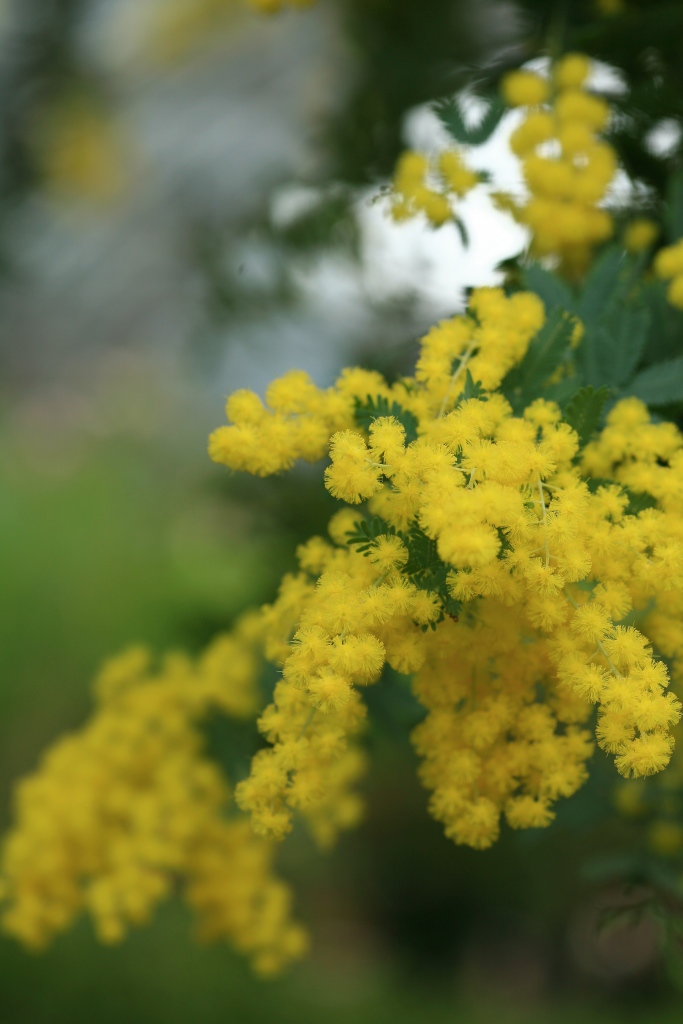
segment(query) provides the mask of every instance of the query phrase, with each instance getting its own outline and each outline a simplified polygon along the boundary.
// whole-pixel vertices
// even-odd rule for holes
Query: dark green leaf
[[[403,571],[410,577],[421,576],[425,573],[432,573],[441,568],[443,564],[438,556],[436,542],[427,536],[421,528],[414,523],[407,532],[401,532],[401,538],[405,543],[409,553],[409,560]]]
[[[609,388],[600,387],[597,391],[590,385],[577,391],[564,409],[564,420],[577,432],[582,448],[588,442],[599,425],[604,406],[610,394]]]
[[[625,488],[629,498],[629,503],[626,509],[626,514],[635,515],[647,509],[657,507],[657,500],[651,495],[645,492],[634,492]]]
[[[485,393],[480,381],[475,382],[472,377],[469,368],[466,372],[464,389],[461,393],[460,398],[465,400],[482,398],[485,402],[487,399]]]
[[[562,362],[569,348],[576,320],[563,309],[557,308],[552,311],[543,327],[532,341],[522,362],[507,375],[502,384],[502,390],[512,405],[515,412],[519,413],[535,398],[545,396],[544,388],[549,378]]]
[[[640,295],[651,313],[649,334],[643,356],[643,362],[647,365],[675,357],[683,348],[683,312],[672,307],[667,297],[668,282],[653,279],[642,285]]]
[[[351,195],[343,191],[324,197],[311,209],[306,211],[279,230],[275,229],[274,233],[295,250],[307,251],[332,246],[338,246],[357,256],[360,237],[357,219],[354,215]]]
[[[660,890],[674,894],[680,894],[680,883],[676,871],[671,867],[646,854],[631,852],[617,852],[596,856],[584,863],[580,873],[583,879],[594,883],[616,880],[634,885],[650,884]]]
[[[537,262],[523,269],[522,274],[522,283],[525,289],[534,292],[543,302],[547,311],[559,307],[570,311],[575,311],[576,299],[569,286],[554,273],[544,268]]]
[[[573,374],[552,384],[545,386],[543,390],[543,397],[551,401],[554,401],[563,408],[576,392],[581,383],[580,379],[577,375]]]
[[[593,345],[595,349],[591,362],[595,369],[595,378],[588,383],[617,387],[624,384],[633,374],[641,359],[647,341],[651,318],[649,310],[645,307],[633,308],[622,305],[610,309],[597,328],[587,330],[583,345]]]
[[[635,281],[640,278],[643,267],[643,258],[627,256],[617,245],[606,249],[589,274],[577,306],[577,312],[585,327],[585,334],[578,352],[585,384],[616,384],[615,375],[621,384],[629,376],[619,371],[622,358],[620,344],[629,350],[624,361],[633,371],[642,354],[648,337],[641,334],[642,324],[630,325],[626,322],[619,324],[620,317],[625,316],[624,306],[629,302]],[[610,355],[604,355],[602,351],[606,344],[610,349]],[[627,308],[633,316],[634,307],[631,303]],[[608,338],[606,332],[613,337]]]
[[[601,318],[616,289],[619,282],[625,259],[622,248],[618,246],[611,246],[605,250],[597,260],[589,272],[579,298],[576,310],[580,318],[587,328]]]
[[[488,140],[495,130],[506,112],[506,106],[499,97],[494,97],[489,103],[488,109],[480,121],[475,126],[468,126],[465,122],[460,104],[456,99],[435,104],[435,111],[451,136],[459,143],[469,145],[480,145]]]
[[[650,406],[663,406],[683,403],[683,356],[654,365],[643,371],[632,379],[625,390],[629,395],[635,395]]]
[[[458,217],[454,215],[453,221],[459,233],[464,248],[469,248],[469,235],[463,221]]]

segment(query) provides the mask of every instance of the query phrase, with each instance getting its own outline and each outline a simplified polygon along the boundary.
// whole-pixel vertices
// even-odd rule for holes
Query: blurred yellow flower
[[[36,144],[42,169],[48,188],[56,194],[101,203],[109,202],[121,194],[126,180],[126,156],[122,134],[107,113],[93,102],[85,98],[66,98],[49,109],[41,120],[36,133]]]
[[[654,221],[648,218],[636,218],[627,224],[624,230],[623,239],[624,246],[629,252],[637,253],[649,248],[654,243],[658,236],[660,229],[658,224]]]

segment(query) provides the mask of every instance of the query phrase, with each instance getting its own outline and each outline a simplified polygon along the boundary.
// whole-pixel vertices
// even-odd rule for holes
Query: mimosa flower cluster
[[[392,215],[396,221],[402,221],[423,213],[434,226],[439,227],[453,217],[452,197],[462,198],[480,182],[480,176],[466,166],[460,153],[456,150],[445,150],[432,159],[421,153],[410,151],[403,153],[398,162],[392,184]]]
[[[529,199],[520,204],[507,195],[498,201],[532,232],[532,251],[538,256],[559,256],[563,271],[571,277],[584,272],[595,247],[609,239],[613,232],[613,219],[601,206],[617,169],[616,151],[599,137],[609,122],[610,110],[605,100],[588,91],[586,84],[590,71],[590,60],[581,54],[568,54],[554,64],[549,80],[527,70],[512,71],[502,81],[503,96],[509,106],[525,108],[525,117],[509,138],[511,149],[522,161],[524,180],[529,192]]]
[[[683,238],[673,245],[662,248],[655,257],[654,268],[657,276],[670,282],[667,291],[667,296],[671,304],[677,308],[683,309]]]
[[[290,890],[271,875],[273,840],[284,839],[298,816],[323,848],[361,820],[367,685],[392,686],[386,666],[408,678],[425,715],[412,734],[431,811],[453,841],[483,850],[497,841],[503,822],[513,829],[547,827],[558,799],[570,797],[585,782],[596,742],[626,779],[661,772],[671,758],[681,705],[669,687],[668,660],[676,683],[683,681],[683,438],[673,423],[652,423],[643,403],[630,397],[612,407],[603,430],[583,445],[557,403],[533,396],[516,416],[504,392],[545,326],[545,309],[534,294],[485,288],[473,291],[467,313],[437,323],[422,340],[414,374],[389,385],[378,372],[347,368],[332,387],[321,390],[300,370],[272,382],[263,401],[251,391],[235,392],[227,402],[229,422],[210,437],[211,457],[230,468],[265,476],[329,456],[324,485],[341,504],[324,537],[314,537],[298,549],[298,571],[283,578],[276,601],[240,621],[232,634],[221,638],[195,663],[174,655],[155,673],[136,651],[106,666],[96,686],[98,705],[90,723],[49,750],[40,769],[17,787],[15,824],[6,840],[1,863],[5,929],[29,945],[42,946],[86,909],[104,941],[116,941],[178,886],[207,936],[228,939],[264,972],[274,971],[304,951],[307,935],[290,917]],[[233,791],[202,748],[201,721],[212,707],[236,718],[259,714],[256,680],[262,656],[282,670],[271,700],[257,720],[265,744]],[[567,343],[578,331],[566,320]]]
[[[307,935],[291,918],[291,891],[272,874],[273,845],[255,836],[246,817],[231,811],[228,781],[203,750],[198,722],[213,708],[235,718],[253,717],[257,703],[253,616],[240,623],[232,635],[218,638],[195,664],[181,655],[170,656],[155,673],[145,649],[133,649],[105,665],[96,683],[97,707],[89,723],[79,732],[63,737],[47,752],[39,769],[18,785],[15,798],[16,823],[6,839],[2,859],[3,929],[31,948],[42,948],[85,910],[92,918],[100,940],[111,944],[122,939],[129,927],[147,923],[157,905],[178,889],[196,917],[198,933],[208,939],[223,939],[251,958],[256,970],[269,975],[306,951]]]
[[[412,738],[423,759],[422,780],[432,792],[430,808],[456,842],[484,849],[496,840],[502,816],[514,828],[547,826],[558,798],[571,796],[585,780],[593,742],[587,726],[593,704],[599,707],[595,737],[625,777],[647,776],[666,767],[674,745],[671,732],[681,713],[664,662],[653,657],[652,642],[669,655],[683,633],[683,439],[674,424],[652,424],[642,403],[630,398],[614,406],[603,432],[584,449],[555,403],[538,398],[518,417],[498,389],[544,323],[544,309],[535,295],[481,288],[473,293],[468,314],[441,322],[423,340],[414,376],[390,386],[376,373],[347,369],[333,388],[319,391],[304,374],[292,373],[271,385],[264,406],[254,394],[237,393],[227,403],[232,425],[215,431],[209,447],[214,460],[262,475],[329,452],[326,487],[348,506],[333,518],[329,540],[315,538],[300,550],[300,574],[285,581],[277,603],[265,611],[267,656],[281,663],[283,678],[259,725],[271,746],[256,756],[250,778],[238,787],[237,799],[260,834],[281,838],[300,811],[324,841],[357,818],[357,804],[347,786],[356,780],[360,764],[355,745],[363,720],[362,688],[379,678],[383,663],[414,678],[414,692],[428,713]],[[657,507],[629,514],[630,491],[649,494]],[[359,428],[372,397],[380,413]],[[466,380],[484,389],[467,398]]]
[[[547,311],[534,293],[475,288],[465,312],[436,324],[420,342],[414,373],[389,384],[379,372],[347,367],[331,387],[319,389],[304,371],[294,370],[269,384],[264,397],[239,389],[226,401],[227,424],[212,432],[208,453],[217,464],[262,478],[291,470],[299,460],[320,464],[325,488],[340,503],[323,536],[313,536],[297,550],[297,570],[285,576],[273,603],[245,616],[195,660],[174,653],[154,669],[147,651],[135,648],[107,664],[96,681],[94,714],[81,730],[59,740],[15,792],[14,821],[0,856],[1,927],[29,947],[42,948],[85,912],[104,942],[116,942],[150,918],[162,900],[181,894],[205,938],[226,940],[268,975],[305,954],[308,934],[293,917],[291,889],[273,873],[275,847],[301,822],[323,850],[362,821],[368,686],[392,687],[404,675],[421,713],[412,737],[430,812],[453,842],[480,850],[493,846],[503,830],[550,826],[559,800],[572,797],[588,778],[590,758],[609,756],[623,779],[642,780],[668,767],[682,708],[673,687],[683,685],[683,436],[673,423],[653,422],[644,403],[629,396],[612,405],[599,432],[547,397],[576,377],[584,326],[568,313]],[[602,206],[617,167],[615,151],[600,138],[610,118],[609,105],[586,89],[591,63],[578,53],[556,61],[547,78],[525,69],[510,73],[501,84],[507,104],[525,111],[509,142],[522,163],[528,198],[496,197],[530,231],[532,253],[554,258],[565,277],[580,277],[597,247],[613,234],[613,219]],[[394,220],[423,215],[436,227],[458,218],[455,201],[483,180],[454,149],[433,157],[406,151],[398,162],[389,199]],[[247,774],[230,780],[209,754],[203,725],[211,713],[256,722],[260,736]],[[658,252],[653,269],[669,284],[669,301],[683,309],[683,240]],[[640,217],[627,226],[622,240],[629,251],[644,251],[656,240],[657,224]],[[653,823],[652,845],[668,852],[683,849],[683,830],[664,816]],[[279,670],[271,699],[262,701],[258,683],[264,659]],[[80,136],[61,162],[93,156]],[[247,0],[262,11],[279,11],[284,0]],[[679,752],[671,783],[680,789],[683,761]],[[635,789],[618,798],[633,810]]]
[[[523,199],[501,191],[491,193],[495,203],[529,229],[533,254],[559,258],[561,272],[572,278],[583,274],[595,248],[613,236],[613,218],[602,206],[617,169],[617,152],[599,136],[610,120],[610,105],[587,89],[591,66],[587,56],[569,53],[554,64],[549,78],[528,70],[517,70],[505,75],[500,89],[509,107],[524,108],[524,118],[510,135],[509,146],[522,162],[522,172],[528,195]],[[467,168],[460,153],[448,150],[432,158],[408,150],[399,158],[392,185],[392,212],[395,219],[402,220],[422,212],[436,228],[451,219],[453,212],[449,195],[463,196],[481,180],[481,175]],[[645,231],[648,245],[652,240],[652,227],[641,227],[631,232],[634,244],[641,248]]]

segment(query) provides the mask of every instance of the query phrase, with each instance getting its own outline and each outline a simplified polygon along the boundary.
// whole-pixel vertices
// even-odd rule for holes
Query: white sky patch
[[[673,154],[680,144],[681,134],[681,125],[674,119],[663,119],[646,135],[645,144],[648,150],[654,155],[661,158],[665,158]]]
[[[623,73],[616,67],[594,60],[591,67],[591,72],[587,82],[589,89],[608,95],[621,96],[626,95],[628,88]]]
[[[321,204],[325,197],[324,191],[319,188],[292,183],[281,186],[274,190],[270,203],[270,218],[274,227],[281,230],[285,229],[294,224],[300,219],[310,214]]]
[[[409,148],[430,154],[439,152],[455,145],[452,138],[430,104],[424,104],[410,110],[406,115],[402,132],[403,140]]]
[[[367,322],[367,310],[364,305],[364,285],[362,269],[350,259],[333,252],[324,255],[312,263],[296,266],[293,271],[294,280],[306,300],[306,306],[316,315],[327,321],[344,324],[352,339]]]
[[[607,204],[610,208],[617,207],[624,207],[632,205],[635,193],[634,184],[623,169],[619,168],[616,172],[613,179],[608,188],[605,198],[599,205],[604,207]]]

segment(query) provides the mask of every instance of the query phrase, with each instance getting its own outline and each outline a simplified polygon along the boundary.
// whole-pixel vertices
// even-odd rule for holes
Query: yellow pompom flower
[[[359,503],[380,489],[381,485],[380,476],[381,465],[373,462],[370,451],[367,447],[361,435],[353,431],[347,430],[334,435],[330,442],[330,456],[333,464],[325,471],[326,484],[333,496],[355,503]]]
[[[451,202],[451,195],[461,199],[478,184],[480,177],[466,166],[460,153],[454,150],[441,152],[434,161],[423,154],[412,151],[405,151],[398,160],[392,181],[391,196],[391,212],[394,219],[399,222],[423,214],[433,226],[438,227],[453,219],[454,211]]]
[[[438,158],[438,170],[449,191],[461,198],[477,185],[480,177],[474,172],[467,168],[460,153],[454,150],[449,150],[441,153]]]
[[[389,572],[402,566],[408,561],[408,550],[400,539],[395,536],[388,535],[378,538],[373,548],[369,553],[369,557],[373,564],[382,572]]]
[[[578,53],[568,53],[555,64],[553,71],[553,78],[557,88],[562,89],[582,87],[590,72],[590,61],[585,55]]]
[[[671,305],[679,309],[683,309],[683,274],[678,274],[672,280],[667,290],[667,297]]]
[[[675,821],[662,819],[653,822],[648,830],[648,844],[653,851],[665,857],[677,858],[683,850],[683,826]]]
[[[512,133],[510,139],[510,147],[514,153],[520,157],[524,157],[535,150],[539,146],[551,140],[555,134],[555,122],[550,112],[532,110],[521,123]]]
[[[666,294],[670,303],[677,308],[683,309],[683,238],[673,245],[662,248],[655,257],[654,266],[656,275],[665,280],[671,280]]]
[[[654,221],[648,218],[636,218],[626,225],[623,236],[623,243],[626,250],[632,253],[637,253],[650,248],[656,240],[659,234],[659,225]]]
[[[545,102],[549,94],[549,85],[546,80],[533,72],[521,70],[511,72],[504,76],[501,85],[501,92],[506,103],[511,107],[526,106],[536,106]]]

